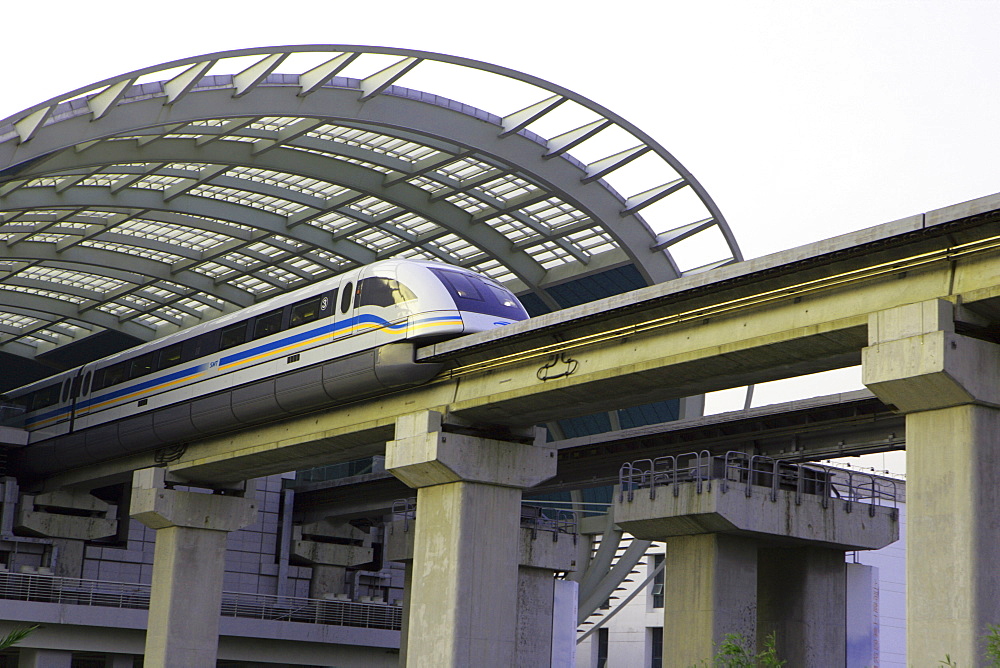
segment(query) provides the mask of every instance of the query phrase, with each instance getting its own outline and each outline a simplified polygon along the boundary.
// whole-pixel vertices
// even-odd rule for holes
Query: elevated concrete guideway
[[[867,341],[868,315],[897,305],[941,298],[957,303],[959,327],[978,331],[987,326],[997,308],[1000,285],[997,269],[1000,251],[1000,197],[992,197],[914,217],[701,275],[682,279],[424,349],[417,354],[423,359],[448,361],[453,370],[428,386],[277,424],[238,439],[222,438],[191,445],[170,472],[189,479],[241,476],[287,469],[289,463],[315,463],[315,457],[330,458],[330,449],[341,450],[345,459],[368,454],[391,433],[393,416],[431,407],[470,423],[520,427],[554,419],[858,364]]]
[[[419,350],[419,359],[448,362],[450,370],[428,385],[190,444],[183,455],[168,468],[178,480],[220,483],[378,454],[393,437],[395,417],[423,409],[436,409],[456,420],[479,424],[517,427],[622,407],[859,364],[867,339],[869,315],[897,305],[944,298],[956,305],[956,328],[987,337],[989,323],[999,318],[1000,194],[905,219],[699,275],[692,276]],[[52,487],[116,478],[127,472],[155,464],[152,453],[55,476],[49,483]]]

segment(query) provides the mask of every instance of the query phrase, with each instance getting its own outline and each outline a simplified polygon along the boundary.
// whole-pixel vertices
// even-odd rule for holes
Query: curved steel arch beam
[[[666,254],[653,249],[657,238],[637,215],[622,215],[624,204],[602,185],[582,183],[585,175],[578,166],[563,158],[545,159],[546,147],[519,134],[500,136],[498,127],[472,116],[403,97],[381,95],[363,103],[357,101],[357,91],[348,89],[321,89],[304,100],[296,95],[296,87],[269,86],[256,89],[253,94],[234,99],[228,89],[193,91],[166,109],[157,98],[121,105],[116,111],[92,122],[81,116],[47,126],[28,143],[17,147],[14,151],[30,161],[74,146],[129,132],[150,125],[145,119],[156,119],[156,124],[181,124],[193,121],[232,116],[301,116],[336,123],[341,121],[359,124],[391,134],[393,130],[404,130],[462,146],[508,166],[587,214],[621,244],[651,282],[675,278],[679,274]],[[139,148],[127,159],[110,158],[109,162],[155,162],[159,159],[145,151],[163,140],[156,140]],[[0,144],[0,165],[17,159],[3,154],[12,148],[9,143]],[[226,142],[227,147],[252,157],[252,146],[234,147],[228,145],[246,142]],[[47,172],[58,168],[58,161],[32,167]],[[83,150],[82,154],[102,148],[105,143],[120,144],[129,142],[101,142]],[[545,280],[535,277],[526,284],[537,285]],[[212,142],[200,148],[216,147],[222,142]],[[278,150],[262,153],[265,157]]]
[[[104,117],[112,107],[120,106],[129,86],[143,76],[183,66],[192,66],[185,74],[172,80],[164,87],[168,102],[173,103],[185,96],[199,82],[193,77],[184,78],[188,72],[206,73],[209,66],[223,59],[260,55],[264,58],[256,65],[233,77],[232,87],[236,89],[235,98],[243,98],[248,92],[258,90],[265,79],[252,73],[270,58],[281,58],[294,53],[328,53],[346,57],[345,65],[359,54],[378,54],[400,56],[399,65],[406,65],[398,72],[403,73],[424,61],[433,61],[472,68],[523,82],[554,94],[551,98],[504,119],[505,133],[511,133],[528,125],[565,100],[570,100],[594,112],[637,138],[687,181],[716,221],[735,260],[743,259],[734,237],[721,212],[698,181],[665,149],[643,131],[609,109],[579,94],[540,78],[511,69],[471,59],[430,52],[406,49],[351,45],[301,45],[280,47],[266,47],[219,52],[177,60],[113,77],[75,90],[24,110],[0,122],[0,133],[5,125],[15,129],[22,142],[27,141],[61,103],[90,93],[87,108],[95,120]],[[322,89],[323,84],[340,70],[335,59],[300,75],[295,79],[299,89],[298,97],[308,96]],[[362,100],[371,98],[395,81],[383,75],[386,70],[361,82],[358,92]]]
[[[11,249],[0,243],[0,259],[27,260],[34,262],[43,262],[85,266],[95,274],[104,275],[109,267],[116,267],[146,278],[152,283],[162,280],[189,287],[193,291],[207,292],[230,304],[235,308],[242,308],[256,303],[251,294],[223,283],[217,283],[208,276],[187,270],[173,273],[170,267],[160,262],[138,256],[89,247],[73,247],[60,251],[50,243],[23,241]]]
[[[144,341],[149,341],[155,338],[155,330],[145,324],[129,321],[120,321],[118,317],[102,311],[92,310],[81,313],[77,305],[71,302],[41,295],[4,290],[0,289],[0,294],[4,295],[5,302],[9,302],[13,307],[30,311],[52,315],[56,318],[47,322],[45,326],[32,329],[44,329],[61,320],[71,324],[75,321],[105,329],[120,331]],[[6,350],[12,342],[8,337],[0,336],[0,350]],[[22,334],[17,338],[23,338],[26,334]]]
[[[191,139],[164,139],[141,147],[133,146],[134,155],[122,156],[123,148],[117,145],[135,143],[125,141],[103,142],[78,153],[67,150],[47,166],[47,173],[126,162],[196,162],[205,164],[253,167],[328,181],[383,200],[419,215],[472,242],[489,256],[501,261],[527,285],[538,285],[546,273],[532,257],[515,249],[508,239],[488,225],[476,224],[466,211],[443,200],[431,200],[423,189],[405,182],[384,186],[385,174],[361,166],[287,148],[273,150],[256,157],[252,155],[252,146],[243,142],[216,142],[198,147]],[[297,224],[281,216],[256,209],[248,209],[260,213],[259,219],[256,215],[219,215],[222,219],[256,227],[329,250],[360,264],[372,262],[377,256],[369,249],[344,239],[331,240],[331,233],[309,225]],[[191,195],[181,195],[167,203],[160,200],[157,207],[144,200],[139,205],[128,196],[136,192],[150,193],[155,191],[125,188],[99,202],[104,209],[128,207],[192,213],[183,203],[194,199],[229,204],[219,200]],[[73,186],[59,193],[60,204],[67,207],[96,204],[90,196],[84,201],[75,198],[74,193],[101,187]],[[22,188],[0,197],[0,206],[9,209],[27,209],[24,193],[45,188]],[[298,193],[286,193],[285,198],[317,209],[316,215],[337,208]],[[233,178],[247,191],[280,194],[273,186]],[[30,206],[45,207],[45,200],[35,200]],[[196,215],[207,215],[202,206]],[[331,174],[331,162],[337,174]],[[265,225],[264,219],[275,221]]]

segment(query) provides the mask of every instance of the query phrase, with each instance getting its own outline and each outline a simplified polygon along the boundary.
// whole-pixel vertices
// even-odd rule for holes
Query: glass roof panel
[[[4,283],[0,283],[0,290],[5,290],[13,292],[18,292],[51,298],[76,304],[80,304],[86,301],[84,298],[69,294],[65,292],[10,284]]]
[[[504,119],[496,112],[394,83],[370,109],[378,118],[351,106],[332,108],[328,118],[298,115],[304,104],[339,104],[346,88],[360,89],[361,80],[339,77],[313,90],[303,90],[294,62],[299,55],[316,64],[329,60],[331,51],[308,46],[225,54],[195,87],[170,98],[172,122],[164,122],[161,105],[148,103],[167,94],[156,74],[179,73],[198,60],[167,64],[141,76],[146,83],[128,88],[118,104],[133,104],[128,113],[108,114],[101,122],[113,131],[103,139],[73,144],[74,125],[87,128],[93,116],[85,95],[71,94],[53,100],[53,116],[36,132],[46,140],[25,142],[11,124],[20,117],[0,121],[0,144],[17,140],[16,163],[0,164],[0,202],[19,201],[6,196],[31,187],[26,200],[49,204],[0,212],[0,236],[9,252],[43,256],[54,248],[62,260],[56,266],[44,256],[0,259],[5,289],[79,302],[92,293],[98,308],[155,329],[189,323],[196,313],[231,310],[237,305],[193,289],[204,285],[203,278],[184,286],[192,271],[257,298],[355,266],[369,255],[448,260],[542,293],[549,269],[559,268],[558,280],[570,279],[594,255],[621,250],[622,239],[640,240],[625,250],[644,274],[662,279],[675,274],[668,252],[651,251],[656,239],[642,217],[622,210],[630,192],[615,193],[608,185],[627,170],[611,170],[600,180],[581,182],[584,165],[611,156],[594,136],[585,143],[592,156],[574,149],[548,161],[541,156],[548,139],[593,120],[637,143],[657,169],[674,164],[669,154],[628,123],[579,95],[502,68],[469,61],[462,66],[522,89],[525,100],[507,99],[508,112],[559,94],[585,119],[565,118],[559,127],[547,112],[530,123],[530,130],[500,134]],[[218,92],[234,90],[233,62],[255,63],[273,54],[291,55],[258,91],[231,98]],[[124,254],[122,266],[156,276],[169,264],[178,282],[141,286],[154,278],[112,271],[110,278],[82,259],[95,250]],[[403,58],[406,50],[366,48],[351,76],[372,74],[358,64]],[[710,209],[696,220],[721,220],[693,179],[682,189]],[[440,62],[438,54],[414,52],[419,66],[405,75],[407,82]],[[61,323],[39,327],[38,341],[71,330]],[[617,234],[623,224],[649,233],[649,241],[641,234]],[[140,190],[152,210],[123,205],[135,202]],[[223,144],[215,140],[254,143],[253,151]],[[147,199],[151,189],[184,196]],[[139,76],[133,73],[109,81],[131,83]],[[729,235],[719,244],[739,255]],[[205,200],[228,203],[257,211],[208,204]],[[414,198],[414,186],[428,195]]]
[[[125,287],[130,284],[123,281],[100,275],[87,273],[78,270],[74,271],[44,266],[32,266],[22,270],[18,275],[24,278],[42,281],[48,281],[72,287],[90,290],[103,294]]]

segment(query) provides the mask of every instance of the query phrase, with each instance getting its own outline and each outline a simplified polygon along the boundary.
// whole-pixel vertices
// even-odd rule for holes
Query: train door
[[[72,396],[71,431],[89,426],[88,414],[89,410],[91,393],[94,375],[94,364],[88,364],[80,369],[73,381],[73,386],[71,392]]]
[[[380,345],[406,338],[409,315],[417,308],[417,296],[410,288],[399,281],[395,268],[380,266],[378,270],[366,273],[357,284],[355,301],[356,317],[366,323],[372,333],[371,337],[375,345]]]
[[[339,337],[349,336],[359,333],[360,329],[355,319],[355,312],[354,299],[357,281],[361,278],[360,273],[350,276],[341,283],[339,291],[339,296],[336,300],[335,308],[336,330]]]

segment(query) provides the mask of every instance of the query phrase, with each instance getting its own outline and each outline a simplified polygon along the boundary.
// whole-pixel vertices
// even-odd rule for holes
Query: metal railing
[[[552,532],[552,541],[557,541],[560,535],[570,535],[575,542],[577,535],[577,517],[574,511],[549,508],[528,504],[522,504],[520,523],[522,528],[530,529],[532,538],[536,538],[538,531]]]
[[[680,492],[680,483],[694,483],[697,493],[711,491],[714,480],[722,494],[739,486],[749,498],[755,489],[766,488],[772,501],[777,501],[779,489],[793,493],[796,505],[802,504],[804,494],[819,499],[825,509],[833,499],[843,502],[845,511],[851,513],[855,504],[865,504],[873,517],[877,507],[891,507],[895,518],[898,514],[896,481],[890,478],[817,464],[797,464],[764,456],[731,451],[723,455],[711,455],[707,450],[680,455],[639,460],[621,465],[619,473],[619,502],[632,501],[639,490],[647,490],[651,500],[655,500],[658,488],[669,487],[676,498]]]
[[[394,605],[271,595],[223,592],[220,614],[225,617],[297,622],[391,630],[401,630],[402,609]],[[48,575],[0,572],[0,599],[62,604],[145,610],[149,608],[150,585],[89,580]]]
[[[393,518],[401,517],[403,521],[403,529],[404,533],[409,531],[411,523],[415,522],[416,510],[416,497],[411,497],[407,498],[394,500],[391,507],[391,511]],[[392,530],[395,529],[393,524]]]

